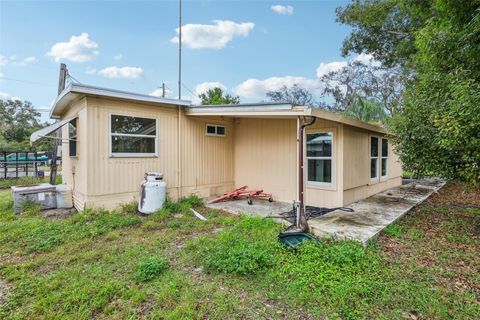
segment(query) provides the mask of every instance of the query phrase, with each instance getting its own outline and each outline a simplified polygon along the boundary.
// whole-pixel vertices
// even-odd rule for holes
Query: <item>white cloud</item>
[[[235,88],[235,93],[243,98],[265,98],[267,91],[273,91],[278,90],[284,86],[291,87],[296,84],[299,86],[308,90],[314,94],[321,94],[321,86],[320,82],[316,79],[308,79],[304,77],[292,76],[284,76],[282,77],[271,77],[263,80],[253,79],[249,79],[243,82]]]
[[[321,62],[316,70],[316,77],[311,79],[299,76],[290,76],[272,77],[261,80],[253,78],[248,79],[241,83],[234,89],[235,93],[242,98],[253,99],[261,99],[265,98],[268,91],[276,91],[284,86],[291,87],[296,84],[301,87],[306,89],[314,95],[322,95],[323,85],[321,77],[330,72],[339,70],[347,65],[349,61],[334,61],[327,63]],[[352,58],[351,61],[359,61],[368,64],[376,65],[380,63],[373,59],[371,55],[362,54]]]
[[[2,55],[0,55],[0,66],[3,66],[7,64],[8,60],[8,58]]]
[[[17,57],[14,55],[9,58],[5,57],[7,56],[0,55],[0,66],[4,66],[8,64],[10,64],[20,66],[25,66],[33,64],[38,62],[38,60],[36,57],[32,56],[25,58],[22,60],[17,60]]]
[[[224,20],[214,20],[212,24],[209,25],[205,24],[187,24],[182,27],[182,41],[188,48],[197,49],[209,48],[216,49],[223,49],[235,36],[247,37],[250,31],[254,28],[255,24],[251,22],[240,23]],[[171,42],[178,44],[179,40],[178,36],[179,30],[177,27],[176,31],[177,35],[171,39]]]
[[[153,91],[154,92],[149,93],[149,95],[157,97],[162,97],[163,93],[163,89],[162,88],[158,88]],[[165,89],[165,97],[167,98],[171,98],[173,97],[173,93],[170,89],[166,88]]]
[[[227,87],[221,83],[219,82],[205,82],[198,84],[195,87],[194,92],[197,96],[198,95],[202,93],[205,93],[207,90],[216,88],[218,87],[225,91],[227,90]]]
[[[85,74],[91,75],[95,75],[97,73],[97,69],[93,68],[89,66],[88,66],[85,71]]]
[[[322,62],[317,68],[316,73],[318,78],[320,78],[325,75],[333,71],[337,71],[347,66],[348,65],[348,61],[332,61],[334,62],[324,63]],[[378,61],[374,60],[372,55],[363,53],[361,54],[356,56],[350,61],[355,61],[360,62],[366,64],[370,64],[374,66],[377,66],[381,64]]]
[[[20,62],[18,62],[19,65],[24,66],[25,66],[37,63],[38,61],[39,60],[35,57],[33,56],[29,56],[31,57],[28,57],[24,59]]]
[[[293,14],[294,10],[293,6],[289,5],[286,6],[282,5],[273,5],[271,8],[271,10],[281,15],[289,15],[289,16]]]
[[[123,55],[122,54],[118,54],[114,56],[113,59],[119,61],[117,60],[121,60],[123,57]]]
[[[72,36],[68,42],[59,42],[52,46],[50,50],[47,55],[53,58],[56,62],[60,62],[62,60],[68,60],[74,62],[86,62],[92,60],[98,53],[97,49],[99,44],[89,39],[89,33],[83,33],[78,36]]]
[[[8,99],[8,98],[10,95],[8,93],[4,92],[0,92],[0,99]]]
[[[193,95],[182,96],[182,99],[192,101],[192,103],[197,105],[201,104],[201,100],[199,97],[199,95],[206,92],[207,90],[216,88],[217,87],[221,88],[224,92],[227,92],[228,90],[226,86],[220,82],[204,82],[196,85],[193,90]]]
[[[112,67],[107,67],[98,71],[97,74],[109,78],[118,78],[135,79],[139,79],[143,74],[143,69],[139,67],[130,67],[128,66],[122,67],[110,66]]]
[[[333,61],[335,62],[325,63],[321,62],[316,71],[317,77],[320,78],[325,75],[333,71],[337,71],[347,66],[347,61]]]

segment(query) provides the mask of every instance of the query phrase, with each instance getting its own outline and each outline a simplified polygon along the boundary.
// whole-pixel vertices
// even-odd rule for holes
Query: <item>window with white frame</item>
[[[225,136],[226,132],[226,130],[225,126],[219,125],[207,124],[206,127],[206,133],[207,135],[216,136]]]
[[[157,130],[156,119],[152,119],[132,116],[114,115],[112,113],[110,127],[111,143],[111,156],[153,156],[157,154]]]
[[[77,155],[77,119],[73,119],[68,123],[69,141],[68,139],[69,145],[69,156],[72,157],[76,157]]]
[[[382,177],[386,177],[388,174],[388,139],[382,138],[381,153],[381,175]]]
[[[322,184],[332,184],[332,151],[332,132],[324,132],[322,133],[306,133],[306,149],[307,171],[307,178],[308,182]]]
[[[378,137],[371,136],[370,147],[370,177],[372,180],[377,178],[378,176],[378,151],[379,147],[378,142]]]

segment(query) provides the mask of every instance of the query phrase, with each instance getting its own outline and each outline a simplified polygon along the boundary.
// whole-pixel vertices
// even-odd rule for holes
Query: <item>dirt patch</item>
[[[42,211],[42,216],[49,219],[56,220],[62,220],[78,212],[75,208],[58,208],[56,209],[50,209]]]
[[[0,280],[0,305],[3,305],[7,300],[6,298],[8,294],[9,290],[11,286],[10,284],[1,279]]]

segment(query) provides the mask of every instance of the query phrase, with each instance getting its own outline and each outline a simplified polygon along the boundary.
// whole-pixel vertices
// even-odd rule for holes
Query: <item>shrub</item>
[[[136,275],[137,280],[144,282],[152,280],[162,273],[167,267],[167,263],[163,259],[152,257],[148,257],[150,258],[145,258],[140,261],[137,266]]]

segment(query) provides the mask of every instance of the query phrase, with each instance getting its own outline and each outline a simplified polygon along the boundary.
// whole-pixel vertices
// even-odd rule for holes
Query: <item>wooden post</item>
[[[61,132],[61,128],[56,131],[56,139],[54,139],[54,146],[52,155],[50,177],[50,184],[54,185],[56,184],[57,166],[57,156],[58,148],[61,142],[61,138],[62,136]],[[59,80],[58,87],[58,95],[60,95],[65,88],[66,79],[68,72],[66,65],[62,63],[60,66]]]

